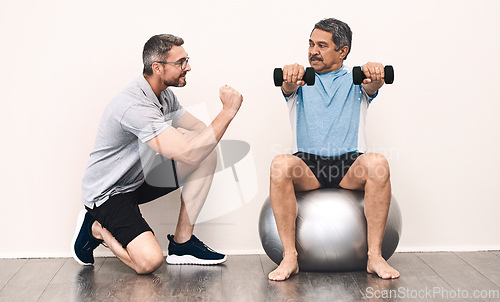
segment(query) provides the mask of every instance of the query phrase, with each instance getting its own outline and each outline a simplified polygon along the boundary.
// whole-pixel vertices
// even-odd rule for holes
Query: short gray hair
[[[145,43],[143,51],[143,65],[144,63],[143,73],[148,75],[152,75],[152,64],[156,61],[160,61],[164,59],[173,46],[180,46],[184,44],[184,40],[182,38],[169,34],[160,34],[152,37]]]
[[[332,39],[336,46],[335,52],[336,51],[345,46],[348,46],[348,54],[350,53],[351,47],[352,36],[352,32],[349,26],[345,23],[339,20],[332,18],[328,18],[322,20],[315,24],[314,29],[319,29],[328,32],[332,33]],[[344,58],[345,59],[347,58],[347,54]]]

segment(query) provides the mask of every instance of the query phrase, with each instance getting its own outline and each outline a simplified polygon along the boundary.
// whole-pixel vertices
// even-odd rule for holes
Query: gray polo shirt
[[[146,143],[165,130],[174,122],[182,117],[186,111],[180,104],[172,91],[168,88],[161,92],[159,101],[151,87],[142,74],[111,100],[106,108],[100,122],[94,147],[89,160],[82,182],[82,202],[89,208],[103,204],[110,196],[130,192],[138,188],[144,181],[143,170],[156,154]]]

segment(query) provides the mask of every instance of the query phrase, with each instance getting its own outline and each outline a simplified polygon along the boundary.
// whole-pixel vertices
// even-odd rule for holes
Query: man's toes
[[[282,281],[286,279],[284,278],[283,277],[280,273],[279,273],[275,273],[277,274],[269,275],[269,279],[275,281]]]
[[[387,271],[382,274],[381,275],[380,277],[384,279],[394,279],[399,278],[399,272],[394,270],[395,271]]]
[[[272,272],[268,275],[268,276],[270,280],[277,280],[278,276],[280,276],[280,273],[275,271],[274,271]]]
[[[383,273],[380,277],[383,279],[389,279],[393,278],[393,275],[389,273]]]

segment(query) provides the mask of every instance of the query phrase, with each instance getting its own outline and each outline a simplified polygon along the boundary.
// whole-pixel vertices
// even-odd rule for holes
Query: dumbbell
[[[307,85],[314,85],[315,81],[315,72],[313,68],[312,67],[308,67],[305,69],[305,73],[302,79],[302,80],[306,82]],[[274,71],[274,82],[275,86],[282,86],[283,82],[283,72],[282,68],[275,68]]]
[[[360,66],[355,66],[352,71],[353,83],[356,85],[360,85],[366,77],[362,70]],[[392,84],[394,80],[394,71],[393,66],[387,64],[384,68],[384,80],[386,84]]]

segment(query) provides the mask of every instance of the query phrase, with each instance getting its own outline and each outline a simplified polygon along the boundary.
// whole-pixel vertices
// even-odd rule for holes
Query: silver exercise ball
[[[297,200],[296,245],[298,256],[299,267],[301,271],[350,271],[366,269],[367,257],[367,233],[366,220],[364,214],[364,192],[339,189],[319,189],[312,191],[296,193]],[[282,260],[283,248],[278,234],[269,196],[262,207],[259,219],[259,233],[262,245],[267,255],[278,265]],[[401,232],[402,222],[400,209],[394,197],[392,197],[385,233],[382,245],[382,256],[387,260],[394,252],[399,242]]]

